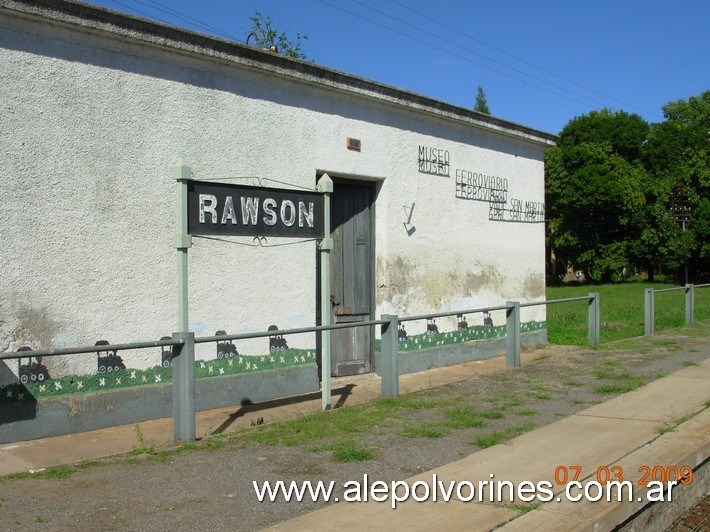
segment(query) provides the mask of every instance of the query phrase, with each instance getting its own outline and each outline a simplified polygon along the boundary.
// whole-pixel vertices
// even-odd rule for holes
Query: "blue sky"
[[[473,108],[478,85],[483,86],[492,115],[556,134],[570,119],[604,107],[638,114],[651,123],[663,120],[661,106],[668,102],[695,96],[710,88],[710,1],[706,0],[585,0],[488,0],[484,1],[442,0],[435,2],[420,0],[98,0],[91,3],[243,43],[252,26],[249,18],[257,11],[269,16],[274,26],[295,38],[296,32],[309,36],[301,45],[304,52],[319,65],[350,73],[460,106]]]

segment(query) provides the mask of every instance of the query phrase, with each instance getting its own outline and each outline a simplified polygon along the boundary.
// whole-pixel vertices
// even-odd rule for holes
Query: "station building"
[[[193,180],[312,192],[325,173],[332,179],[332,317],[335,322],[366,320],[389,314],[407,316],[499,305],[507,301],[539,301],[545,297],[544,151],[556,144],[554,135],[304,61],[74,1],[0,0],[0,177],[3,189],[0,198],[0,350],[37,349],[155,340],[176,331],[176,162],[189,166]],[[318,324],[319,263],[317,237],[195,237],[189,250],[189,327],[197,336],[307,327]],[[282,226],[309,224],[309,204],[254,203],[248,193],[232,197],[232,206],[204,200],[202,213],[210,224],[241,225],[251,216]],[[372,371],[378,333],[371,327],[333,333],[333,374],[340,375]],[[97,373],[96,357],[78,355],[43,359],[50,378]],[[159,352],[138,351],[121,355],[127,371],[141,372],[160,364]],[[315,334],[284,338],[299,359],[314,365]],[[241,342],[235,348],[258,368],[271,346],[264,339]],[[544,342],[545,310],[542,306],[523,309],[522,322],[536,324]],[[0,361],[0,387],[17,384],[18,367]],[[437,335],[458,329],[453,317],[436,320]],[[406,325],[411,342],[428,331],[426,322]],[[215,359],[214,344],[198,345],[197,360]],[[484,315],[465,316],[468,327],[484,326]],[[488,317],[494,327],[504,323],[503,312]]]

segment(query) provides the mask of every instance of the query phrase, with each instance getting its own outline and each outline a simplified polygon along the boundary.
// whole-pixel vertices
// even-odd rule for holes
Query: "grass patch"
[[[631,283],[627,282],[588,286],[570,286],[548,287],[546,291],[547,300],[586,296],[591,292],[599,292],[601,307],[600,321],[601,338],[603,343],[643,336],[644,326],[644,288],[651,287],[655,289],[676,288],[676,285],[664,283]],[[553,344],[570,345],[587,345],[587,301],[577,301],[547,306],[547,321],[548,341]],[[683,335],[693,335],[694,329],[690,326],[685,326],[685,296],[682,290],[655,294],[655,328],[657,332],[682,326]],[[696,290],[694,315],[696,320],[706,320],[710,318],[710,290]],[[625,349],[627,344],[617,344],[615,348]],[[703,336],[698,328],[696,334]]]
[[[505,508],[510,509],[517,512],[521,515],[525,514],[538,508],[542,505],[542,501],[537,501],[539,502],[527,504],[523,503],[512,503],[508,502],[503,505]]]
[[[537,414],[538,413],[534,410],[530,409],[524,409],[515,412],[515,415],[523,417],[529,416],[533,416]]]
[[[345,440],[347,441],[337,443],[331,446],[330,449],[332,453],[332,460],[339,462],[344,462],[363,461],[373,459],[375,456],[375,452],[372,448],[359,444],[352,440]]]
[[[579,387],[583,386],[583,384],[577,381],[571,380],[567,380],[562,383],[566,385],[566,386],[575,387]]]
[[[489,410],[480,412],[480,416],[484,419],[490,420],[501,419],[504,417],[504,413],[500,410],[496,409],[493,409]]]
[[[548,393],[540,391],[532,391],[528,394],[535,398],[539,400],[549,400],[552,398],[551,397]]]
[[[678,418],[658,429],[658,434],[663,435],[667,433],[672,432],[681,424],[684,423],[690,419],[690,416],[683,416]]]
[[[619,368],[612,365],[603,363],[596,366],[592,371],[592,375],[601,380],[608,381],[596,388],[598,394],[606,395],[618,393],[626,393],[642,386],[648,382],[649,378],[647,377],[633,374],[625,369]],[[660,376],[656,375],[656,379],[665,375]]]
[[[473,439],[473,443],[477,446],[483,449],[496,445],[505,441],[505,437],[503,432],[498,431],[494,431],[483,435],[478,436]]]
[[[682,365],[686,367],[691,367],[700,365],[697,362],[689,360],[684,360],[686,361],[682,361]]]
[[[80,462],[74,466],[76,470],[82,470],[100,466],[104,463],[98,460],[86,460],[81,462]]]
[[[523,405],[524,401],[520,398],[519,397],[516,397],[509,399],[501,406],[506,409]]]
[[[599,386],[594,390],[601,395],[606,395],[618,393],[626,393],[634,390],[642,386],[646,383],[646,379],[642,377],[635,377],[632,379],[605,384]]]
[[[502,443],[534,429],[537,425],[531,423],[524,424],[513,426],[501,431],[494,431],[474,437],[473,442],[475,445],[483,449],[489,447]]]
[[[8,475],[4,478],[11,479],[39,478],[50,479],[54,478],[57,479],[65,479],[70,477],[77,469],[71,466],[59,466],[55,467],[51,467],[40,471],[32,472],[29,471]]]
[[[131,451],[127,454],[134,455],[149,454],[154,452],[156,446],[152,444],[147,444],[141,428],[139,424],[135,424],[134,429],[138,442],[138,446],[133,446]]]
[[[485,426],[486,422],[476,410],[472,408],[458,407],[447,410],[445,414],[446,419],[445,426],[458,429],[481,428]]]
[[[441,425],[431,424],[433,425],[422,425],[406,427],[402,432],[403,435],[409,438],[420,438],[420,437],[432,439],[437,439],[447,435],[451,430]]]

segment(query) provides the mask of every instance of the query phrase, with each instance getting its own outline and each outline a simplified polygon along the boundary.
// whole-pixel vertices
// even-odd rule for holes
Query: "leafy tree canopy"
[[[607,142],[617,154],[629,161],[633,161],[639,158],[642,145],[649,132],[649,124],[638,115],[619,111],[614,113],[608,109],[603,109],[573,119],[564,127],[559,136],[559,147],[573,146],[590,142],[594,143]]]
[[[548,151],[545,157],[547,208],[550,217],[548,243],[564,261],[569,262],[595,280],[608,280],[612,271],[620,272],[624,267],[634,266],[648,271],[651,279],[654,271],[676,272],[682,265],[691,264],[698,276],[708,275],[710,261],[710,151],[708,131],[710,124],[710,90],[700,96],[669,103],[663,107],[666,122],[650,125],[637,115],[607,110],[595,111],[570,121],[560,133],[557,147]]]
[[[710,128],[710,91],[705,91],[699,96],[695,97],[691,97],[686,101],[682,99],[674,102],[670,102],[662,107],[663,112],[666,119],[686,125],[694,125],[708,129]]]

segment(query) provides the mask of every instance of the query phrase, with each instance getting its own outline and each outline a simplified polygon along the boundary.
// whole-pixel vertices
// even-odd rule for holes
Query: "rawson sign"
[[[188,181],[188,233],[196,235],[251,236],[266,236],[322,238],[324,234],[323,225],[324,199],[322,194],[314,192],[267,188],[193,181]]]

